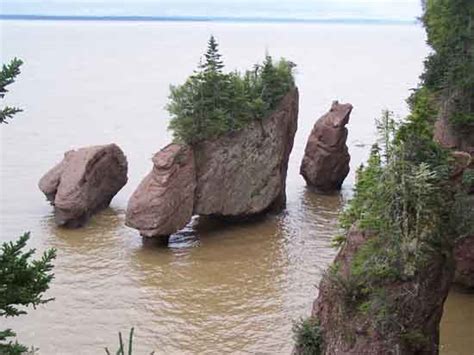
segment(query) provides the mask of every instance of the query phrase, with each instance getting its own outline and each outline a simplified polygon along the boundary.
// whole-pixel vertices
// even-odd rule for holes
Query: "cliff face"
[[[357,251],[370,239],[369,235],[353,229],[348,233],[346,245],[340,250],[335,260],[340,273],[337,277],[332,276],[330,271],[323,278],[319,287],[319,295],[314,304],[312,314],[319,322],[322,338],[322,354],[346,354],[438,354],[439,334],[439,323],[442,315],[444,302],[448,294],[454,272],[453,261],[440,253],[437,257],[432,258],[424,268],[420,269],[415,277],[410,281],[388,282],[380,288],[387,304],[376,312],[348,292],[350,284],[346,282],[350,274],[352,260]]]
[[[455,149],[461,150],[469,153],[474,154],[474,129],[464,129],[460,128],[458,129],[452,126],[445,115],[441,115],[438,119],[435,124],[434,137],[437,142],[442,146],[446,148]]]
[[[445,105],[438,118],[435,124],[434,137],[439,144],[446,148],[459,151],[453,152],[453,156],[458,160],[462,159],[470,161],[466,164],[459,164],[457,181],[462,180],[462,173],[467,170],[474,174],[474,131],[473,127],[457,128],[452,126],[449,121],[449,112],[448,105]],[[474,288],[474,235],[470,235],[457,242],[454,255],[456,260],[456,269],[455,282],[467,288]],[[471,185],[467,192],[470,194],[470,201],[468,208],[474,211],[474,185]]]
[[[330,111],[317,120],[308,139],[303,160],[301,165],[300,172],[305,179],[308,185],[313,186],[322,191],[328,191],[339,190],[344,180],[349,172],[349,167],[350,157],[346,143],[348,132],[346,126],[349,120],[350,114],[353,108],[351,104],[339,104],[336,100],[332,104]]]
[[[140,184],[130,200],[127,209],[127,225],[137,229],[145,236],[169,235],[184,227],[193,214],[217,216],[226,218],[244,218],[271,210],[283,209],[286,200],[285,185],[289,156],[291,152],[297,127],[298,107],[298,91],[295,87],[284,97],[276,110],[268,117],[251,123],[244,129],[224,135],[216,139],[204,141],[192,146],[173,144],[154,155],[154,169]]]
[[[434,139],[442,146],[446,148],[459,150],[474,154],[474,131],[473,127],[455,127],[449,122],[450,112],[449,105],[445,104],[437,118],[434,128]]]

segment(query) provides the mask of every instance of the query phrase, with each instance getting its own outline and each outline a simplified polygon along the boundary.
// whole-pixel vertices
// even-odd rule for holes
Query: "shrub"
[[[317,355],[322,354],[322,337],[319,322],[315,317],[311,317],[309,318],[300,320],[293,325],[294,338],[295,342],[295,346],[298,354],[305,355]]]

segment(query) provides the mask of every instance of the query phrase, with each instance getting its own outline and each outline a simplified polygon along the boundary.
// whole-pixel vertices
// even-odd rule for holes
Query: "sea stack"
[[[127,182],[127,160],[122,150],[114,144],[86,147],[66,152],[62,161],[45,174],[39,182],[39,187],[54,207],[56,223],[61,226],[75,228],[83,226],[94,213],[109,206],[112,199]]]
[[[167,236],[184,227],[192,217],[195,187],[196,185],[194,155],[189,146],[177,144],[170,144],[154,155],[153,160],[153,169],[143,180],[133,194],[129,201],[126,216],[126,222],[127,226],[138,229],[141,235],[146,237],[157,236]]]
[[[141,236],[168,236],[184,227],[193,215],[203,215],[235,220],[261,214],[270,211],[279,211],[284,207],[286,200],[285,190],[288,161],[297,127],[298,107],[298,90],[294,87],[281,101],[276,110],[267,117],[250,123],[239,131],[230,132],[217,138],[205,140],[192,145],[171,144],[156,154],[153,159],[154,169],[141,183],[129,201],[126,218],[126,224],[140,231]]]
[[[300,173],[304,178],[309,186],[315,187],[318,191],[329,192],[341,189],[342,184],[349,172],[349,167],[350,157],[346,143],[348,134],[347,128],[345,127],[349,120],[353,106],[350,104],[341,104],[337,101],[333,101],[330,111],[316,121],[307,142],[304,155],[300,169]]]

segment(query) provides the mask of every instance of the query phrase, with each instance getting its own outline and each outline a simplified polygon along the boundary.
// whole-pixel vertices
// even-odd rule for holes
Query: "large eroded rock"
[[[192,217],[193,209],[195,185],[195,169],[193,152],[189,146],[175,144],[171,144],[156,153],[153,159],[154,169],[145,177],[131,197],[128,204],[126,216],[126,225],[139,230],[142,236],[167,236],[184,227]]]
[[[312,316],[319,321],[322,340],[322,354],[340,355],[359,354],[375,355],[384,354],[439,354],[439,325],[443,311],[443,305],[449,291],[454,272],[454,263],[451,257],[441,252],[432,256],[417,273],[412,280],[392,282],[388,277],[385,284],[380,286],[380,300],[385,300],[385,305],[377,311],[370,309],[378,303],[369,303],[360,295],[351,292],[354,286],[347,280],[351,272],[353,258],[357,252],[371,237],[366,233],[353,229],[348,233],[346,242],[334,261],[335,268],[324,275],[319,287],[319,294],[313,306]]]
[[[38,186],[55,208],[55,220],[58,225],[69,227],[80,227],[87,221],[92,214],[108,206],[115,195],[127,182],[127,160],[121,149],[115,144],[92,146],[66,152],[62,161],[54,167],[42,177]]]
[[[298,92],[296,87],[284,97],[276,110],[269,116],[260,121],[255,121],[239,131],[226,134],[216,139],[204,141],[191,146],[171,144],[155,155],[153,171],[144,179],[130,199],[127,212],[127,225],[137,229],[145,236],[166,236],[174,233],[186,225],[193,215],[206,215],[233,218],[242,218],[282,208],[286,202],[285,187],[288,161],[297,127],[298,105]]]
[[[284,97],[276,110],[268,117],[260,121],[254,121],[245,128],[239,131],[227,134],[214,140],[207,141],[197,144],[194,148],[196,163],[197,186],[196,190],[194,212],[200,215],[211,215],[225,217],[244,217],[258,214],[270,209],[280,209],[286,201],[285,186],[289,155],[292,149],[294,138],[297,128],[298,106],[298,90],[295,88]]]
[[[351,104],[339,104],[338,101],[333,101],[330,111],[317,120],[308,139],[300,170],[301,175],[304,177],[308,185],[312,186],[322,191],[331,191],[340,189],[344,180],[349,172],[349,167],[350,157],[346,143],[348,132],[346,126],[349,120],[350,114],[353,108]]]

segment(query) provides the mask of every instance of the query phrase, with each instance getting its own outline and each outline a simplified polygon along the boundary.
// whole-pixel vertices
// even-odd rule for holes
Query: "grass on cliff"
[[[274,110],[285,94],[295,87],[293,72],[295,64],[282,58],[281,60],[275,63],[270,55],[266,55],[264,63],[255,65],[251,70],[247,70],[243,75],[239,72],[223,73],[224,64],[215,39],[212,35],[208,43],[207,51],[197,69],[181,86],[170,86],[171,92],[167,109],[171,116],[169,127],[173,134],[176,141],[193,144],[206,139],[215,138],[223,134],[241,129],[254,120],[262,119]]]

